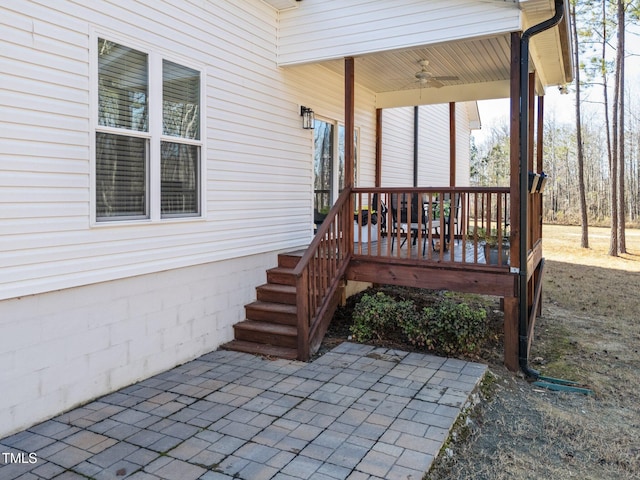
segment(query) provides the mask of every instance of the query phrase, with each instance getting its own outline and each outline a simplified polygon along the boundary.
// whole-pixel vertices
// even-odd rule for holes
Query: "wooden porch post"
[[[345,80],[345,148],[345,188],[352,188],[354,185],[354,143],[353,139],[354,125],[354,104],[355,100],[354,91],[355,74],[354,69],[354,61],[353,57],[345,57],[345,70],[344,74]]]
[[[414,106],[414,120],[413,143],[413,187],[417,187],[419,180],[418,164],[419,156],[419,106]]]
[[[456,155],[457,157],[456,148],[456,107],[455,102],[449,102],[449,123],[450,129],[449,133],[450,143],[450,187],[456,187]]]
[[[543,159],[543,149],[544,127],[544,96],[537,96],[538,103],[537,120],[537,137],[536,160],[536,171],[539,173],[544,170]],[[540,194],[538,199],[539,219],[536,239],[542,239],[542,219],[543,211],[542,209],[543,205],[542,194]]]
[[[381,187],[381,181],[382,169],[381,165],[382,157],[382,109],[378,108],[376,111],[376,131],[375,172],[375,187]]]
[[[528,111],[527,109],[529,130],[528,139],[529,144],[528,151],[528,156],[527,163],[529,171],[534,171],[534,153],[535,131],[536,122],[534,117],[535,111],[535,87],[536,75],[534,71],[529,74]],[[531,250],[536,239],[535,231],[538,231],[534,221],[536,215],[533,195],[527,195],[528,213],[527,248]],[[533,290],[531,289],[528,301],[532,302],[533,296]]]
[[[344,148],[345,152],[345,189],[350,190],[354,185],[354,117],[355,103],[354,86],[355,82],[354,57],[345,57],[344,75],[345,85],[344,89],[345,99],[345,144]],[[347,245],[348,252],[353,253],[354,241],[353,243],[354,232],[352,227],[353,223],[354,199],[352,194],[349,198],[347,211],[351,218],[345,220],[345,231],[343,232]]]
[[[519,244],[521,232],[519,227],[520,221],[520,195],[519,180],[520,176],[519,151],[519,143],[520,135],[519,131],[520,59],[520,33],[515,31],[511,34],[510,97],[511,101],[510,116],[510,244],[510,257],[511,267],[519,270],[520,264]],[[504,361],[507,368],[512,371],[517,371],[519,367],[518,295],[519,290],[516,285],[513,297],[504,299],[504,340],[505,356]]]
[[[528,86],[529,86],[527,108],[528,122],[528,154],[527,165],[528,171],[534,171],[534,144],[536,143],[535,130],[536,125],[535,118],[535,94],[536,72],[530,72]],[[527,244],[528,252],[532,250],[537,237],[537,200],[535,195],[529,193],[527,196],[527,220],[528,224],[527,233]],[[528,272],[528,281],[527,312],[531,311],[535,295],[535,272]]]
[[[544,168],[543,161],[543,148],[544,126],[544,96],[541,95],[537,97],[538,102],[537,121],[537,136],[536,159],[536,170],[538,173],[542,172]],[[536,195],[536,214],[537,222],[536,240],[542,241],[543,235],[543,195],[541,193]],[[534,275],[534,284],[537,285],[541,282],[540,273],[538,269]],[[542,297],[540,297],[536,314],[538,316],[542,315]],[[542,243],[539,248],[542,249]],[[543,288],[541,284],[539,288]]]

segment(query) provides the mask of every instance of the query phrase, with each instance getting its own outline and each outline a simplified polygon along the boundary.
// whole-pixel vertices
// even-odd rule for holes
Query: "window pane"
[[[198,71],[167,61],[163,59],[163,134],[165,135],[200,140],[200,75]]]
[[[113,217],[147,217],[146,187],[147,183],[147,157],[148,143],[145,139],[111,134],[96,133],[96,215],[98,220],[118,220]]]
[[[162,216],[166,216],[191,214],[195,215],[199,214],[199,178],[200,146],[180,144],[169,142],[161,142],[161,210]]]
[[[333,124],[316,119],[314,131],[314,209],[323,214],[327,214],[333,203],[333,160],[334,150],[333,146],[334,128]]]
[[[345,127],[341,123],[338,128],[339,144],[339,148],[338,152],[339,158],[339,162],[338,166],[339,170],[339,190],[341,193],[345,185],[344,169],[345,171]],[[358,148],[358,130],[354,128],[354,181],[353,185],[357,187]]]
[[[100,125],[139,131],[148,131],[148,78],[147,55],[143,53],[103,39],[98,39],[99,110],[98,119]]]

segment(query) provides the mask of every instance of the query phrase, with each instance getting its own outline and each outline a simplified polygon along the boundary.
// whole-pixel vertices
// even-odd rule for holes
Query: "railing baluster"
[[[368,208],[368,219],[365,226],[362,215],[357,215],[354,223],[352,214],[348,219],[347,228],[355,227],[359,245],[350,246],[355,256],[362,256],[378,262],[387,259],[403,263],[412,261],[451,263],[485,266],[487,261],[480,252],[486,239],[490,236],[499,240],[499,254],[502,259],[507,257],[501,241],[508,239],[505,226],[508,222],[509,204],[509,189],[502,187],[491,188],[483,187],[458,187],[436,188],[427,187],[423,188],[354,188],[352,202],[358,206],[357,214]],[[340,259],[329,255],[330,262],[329,277],[340,269]],[[343,246],[341,236],[337,232],[338,246],[333,246],[331,252],[340,252],[348,250],[347,246]],[[387,206],[386,236],[383,235],[383,203]],[[392,195],[399,197],[395,209],[391,201]],[[373,223],[373,212],[376,212],[377,222]],[[418,205],[411,199],[417,195]],[[404,223],[404,228],[395,228]],[[411,223],[411,217],[418,219]],[[437,242],[437,249],[432,249]],[[413,235],[411,227],[413,222]]]

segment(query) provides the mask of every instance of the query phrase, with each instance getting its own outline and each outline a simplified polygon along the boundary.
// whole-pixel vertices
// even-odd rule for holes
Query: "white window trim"
[[[207,165],[207,130],[206,83],[207,73],[206,66],[161,48],[123,34],[92,26],[89,33],[89,106],[90,110],[89,161],[90,227],[108,227],[156,223],[160,224],[203,221],[207,219]],[[149,68],[149,132],[136,132],[136,137],[149,139],[148,184],[147,200],[149,212],[149,218],[131,219],[96,220],[96,132],[113,133],[121,135],[134,135],[126,130],[111,127],[99,126],[98,119],[99,96],[98,91],[98,38],[102,38],[148,54]],[[199,201],[199,215],[161,217],[160,180],[160,144],[162,140],[200,146],[199,179],[200,192]],[[173,137],[162,134],[162,60],[167,60],[200,72],[200,140]]]

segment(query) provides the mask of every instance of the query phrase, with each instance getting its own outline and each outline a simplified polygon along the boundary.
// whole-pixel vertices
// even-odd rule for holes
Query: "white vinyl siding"
[[[469,186],[470,182],[470,162],[471,148],[470,138],[471,134],[470,117],[470,109],[477,108],[475,102],[464,102],[456,104],[456,134],[457,138],[456,155],[456,186],[461,187]]]
[[[344,122],[344,79],[320,66],[312,65],[281,69],[276,66],[276,11],[260,2],[238,2],[219,0],[196,6],[174,1],[110,3],[105,1],[61,3],[55,10],[39,3],[2,4],[0,15],[6,23],[0,33],[4,68],[0,75],[3,88],[0,95],[3,150],[0,154],[0,252],[0,299],[37,293],[306,245],[312,237],[312,133],[301,128],[299,105],[310,105],[318,114]],[[202,219],[166,219],[155,224],[105,223],[92,227],[91,137],[90,110],[93,85],[90,74],[91,37],[108,34],[144,51],[152,51],[179,65],[205,65],[204,94],[206,98],[203,188],[207,196]],[[372,92],[357,88],[356,124],[360,132],[359,184],[373,185],[375,149],[375,99]]]
[[[381,187],[413,187],[413,164],[414,122],[413,107],[402,107],[404,108],[384,109],[382,119],[382,176]]]
[[[514,2],[462,0],[431,0],[427,1],[403,0],[384,2],[377,0],[364,0],[356,2],[346,2],[342,0],[304,0],[298,8],[281,12],[279,25],[280,31],[278,50],[278,61],[281,66],[360,55],[378,51],[387,51],[443,42],[453,39],[471,38],[520,30],[521,19],[519,5]]]
[[[438,104],[419,107],[420,115],[419,156],[419,186],[449,186],[450,157],[449,104]]]
[[[449,104],[444,104],[419,106],[418,187],[449,187],[450,158],[449,125]],[[414,136],[414,107],[401,107],[383,110],[382,130],[383,134],[382,173],[382,187],[413,187],[414,152],[413,148]],[[466,186],[469,182],[469,169],[470,137],[469,120],[467,111],[473,104],[461,103],[456,105],[456,155],[457,159],[456,172],[456,186]]]

